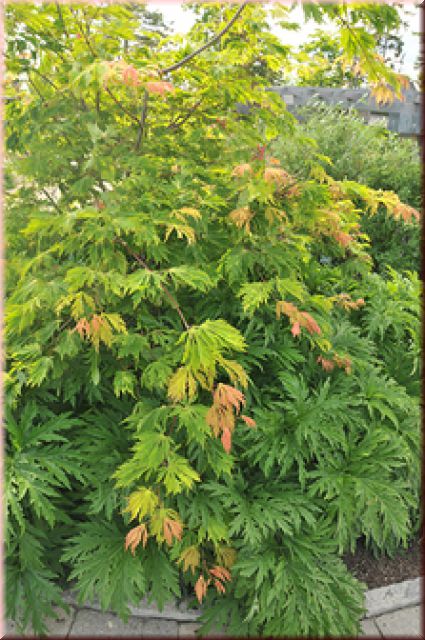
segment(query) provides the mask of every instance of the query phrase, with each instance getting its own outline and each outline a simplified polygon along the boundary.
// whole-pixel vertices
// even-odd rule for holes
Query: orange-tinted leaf
[[[248,427],[254,427],[256,426],[256,422],[251,418],[247,416],[243,415],[240,415],[241,419],[246,423]]]
[[[152,94],[164,95],[167,92],[174,92],[174,87],[171,83],[163,81],[150,81],[145,84],[145,87],[148,92]]]
[[[276,304],[276,315],[278,320],[282,314],[284,314],[295,321],[299,313],[297,307],[291,303],[283,301],[278,301]]]
[[[284,170],[280,168],[272,167],[267,167],[264,172],[264,179],[266,182],[273,183],[278,187],[286,186],[290,184],[292,180],[291,176]]]
[[[86,318],[81,318],[76,324],[74,330],[78,332],[81,338],[84,338],[85,335],[90,335],[90,325]]]
[[[201,574],[198,579],[195,585],[195,593],[199,603],[202,603],[202,601],[206,594],[209,581],[207,582],[202,574]]]
[[[243,207],[233,210],[229,215],[229,220],[231,220],[236,227],[240,229],[244,227],[246,232],[249,233],[250,231],[250,222],[255,214],[247,207]]]
[[[223,567],[219,566],[216,566],[209,570],[209,573],[215,577],[225,581],[231,581],[231,575],[229,571]]]
[[[292,335],[295,337],[299,335],[300,335],[301,331],[300,324],[299,322],[295,322],[292,326],[291,331]]]
[[[231,432],[230,430],[226,428],[223,432],[221,437],[221,441],[223,445],[224,450],[228,453],[230,452],[232,444],[232,439]]]
[[[341,231],[337,231],[334,235],[335,240],[340,246],[344,248],[348,246],[351,243],[352,239],[351,235],[347,233]]]
[[[291,198],[299,196],[301,192],[300,189],[301,188],[297,185],[294,185],[287,189],[286,194],[285,194],[287,198]]]
[[[214,404],[213,406],[211,406],[206,415],[206,422],[211,428],[216,438],[219,434],[220,430],[220,416],[217,408]]]
[[[322,367],[325,371],[329,372],[333,370],[335,366],[334,362],[331,360],[326,359],[321,356],[317,357],[317,361]]]
[[[249,163],[246,163],[235,166],[234,168],[231,175],[234,177],[241,177],[245,175],[246,173],[248,174],[252,174],[252,168],[250,164]]]
[[[306,312],[301,313],[303,321],[303,326],[307,329],[310,334],[312,334],[316,333],[320,335],[321,334],[321,330],[319,326],[315,320],[313,319],[311,315]]]
[[[125,550],[127,550],[130,546],[130,550],[133,555],[135,554],[135,550],[141,541],[144,548],[147,543],[148,536],[147,529],[145,523],[140,525],[130,530],[127,535],[125,541]]]
[[[171,546],[173,542],[173,538],[176,538],[177,540],[181,540],[182,532],[182,526],[180,522],[171,519],[166,517],[163,522],[163,529],[164,537],[167,543],[167,544]]]
[[[217,592],[225,593],[225,588],[223,584],[218,580],[214,580],[214,585],[216,588]]]
[[[241,407],[241,406],[245,404],[245,398],[242,392],[232,386],[221,383],[217,385],[217,388],[214,394],[214,403],[220,405],[227,406],[232,405],[238,413]]]
[[[125,85],[132,86],[136,86],[140,84],[139,74],[137,70],[133,65],[128,65],[123,69],[122,74],[122,78]]]
[[[93,315],[91,320],[90,322],[91,330],[91,334],[95,336],[98,332],[100,328],[104,323],[104,321],[102,317],[98,315]]]

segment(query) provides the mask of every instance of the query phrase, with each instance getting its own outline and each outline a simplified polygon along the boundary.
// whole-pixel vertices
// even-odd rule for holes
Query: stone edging
[[[422,578],[417,578],[365,591],[366,618],[374,617],[400,609],[420,604],[421,600],[421,594]],[[201,609],[189,609],[187,604],[175,605],[166,605],[161,612],[155,605],[149,604],[146,600],[142,600],[138,606],[128,605],[132,616],[144,618],[168,620],[179,622],[196,622],[201,613]],[[75,592],[69,591],[64,595],[64,600],[75,607],[103,611],[98,602],[79,604],[77,600]]]

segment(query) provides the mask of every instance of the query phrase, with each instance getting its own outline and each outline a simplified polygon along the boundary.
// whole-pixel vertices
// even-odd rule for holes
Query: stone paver
[[[71,607],[68,613],[57,607],[54,608],[56,614],[56,618],[46,619],[47,632],[47,636],[60,637],[66,637],[72,625],[75,615],[75,609]],[[34,637],[34,631],[29,627],[24,634],[19,631],[16,623],[10,620],[6,620],[6,633],[5,638],[11,638]]]
[[[224,629],[218,629],[210,631],[209,633],[203,636],[198,636],[197,632],[201,625],[196,623],[180,623],[179,628],[179,638],[188,638],[192,637],[207,638],[225,638],[226,636]]]
[[[117,615],[87,607],[79,608],[72,605],[68,613],[56,607],[56,619],[47,620],[48,631],[47,637],[67,638],[84,637],[136,637],[141,639],[150,637],[181,638],[194,638],[199,636],[200,623],[194,621],[196,610],[189,610],[184,606],[160,612],[143,601],[138,609],[138,615],[132,615],[125,624]],[[371,609],[384,611],[389,604],[396,606],[395,596],[398,594],[402,603],[410,596],[410,605],[400,607],[389,613],[376,614],[368,610],[368,618],[361,620],[361,632],[358,638],[388,638],[395,637],[418,638],[423,637],[420,632],[420,606],[412,603],[417,600],[419,581],[409,581],[403,585],[392,585],[386,591],[379,589],[369,592]],[[16,623],[6,620],[6,638],[35,637],[30,628],[24,635],[19,632]],[[226,638],[224,629],[216,629],[209,632],[204,638]],[[73,602],[71,596],[67,602]],[[380,594],[381,600],[377,599]]]
[[[172,620],[180,622],[195,622],[201,613],[200,609],[189,609],[186,603],[182,602],[179,606],[166,604],[160,612],[154,603],[149,603],[147,599],[143,599],[138,606],[128,605],[132,615],[148,618]],[[101,608],[96,606],[92,608]]]
[[[142,637],[143,620],[140,618],[130,617],[125,624],[117,615],[106,613],[102,613],[92,610],[84,609],[78,611],[70,632],[69,637],[73,637],[77,636],[82,637],[86,636],[91,637],[101,636],[118,637]]]
[[[373,619],[364,619],[361,624],[361,631],[360,638],[365,637],[381,637],[381,634]]]
[[[422,637],[420,630],[420,606],[413,607],[410,607],[389,613],[383,615],[375,618],[376,624],[384,637],[398,636],[407,637]]]
[[[403,582],[385,586],[367,591],[365,595],[365,602],[368,618],[379,616],[392,611],[415,605],[420,604],[421,600],[421,586],[422,578],[411,579]]]
[[[196,633],[199,628],[200,625],[195,623],[180,623],[179,626],[179,637],[183,638],[186,637],[194,637],[197,635]]]
[[[142,637],[169,637],[178,638],[178,623],[174,621],[169,620],[153,619],[147,620],[142,620]]]

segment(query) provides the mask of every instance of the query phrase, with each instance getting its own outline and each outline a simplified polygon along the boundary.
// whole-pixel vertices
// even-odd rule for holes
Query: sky
[[[413,0],[404,3],[405,9],[413,14],[405,17],[408,26],[403,33],[405,59],[398,71],[407,75],[413,80],[417,79],[418,71],[413,68],[418,57],[420,46],[419,32],[420,28],[420,11]],[[162,12],[167,23],[173,22],[175,32],[186,33],[195,21],[192,13],[182,7],[182,2],[164,2],[160,0],[155,0],[147,3],[147,8],[157,10]],[[287,44],[297,46],[303,43],[319,26],[312,21],[304,23],[302,7],[298,6],[290,14],[291,21],[297,22],[302,26],[298,32],[286,31],[278,28],[271,30]],[[320,28],[326,29],[325,25],[320,25]],[[281,4],[289,4],[288,1]]]

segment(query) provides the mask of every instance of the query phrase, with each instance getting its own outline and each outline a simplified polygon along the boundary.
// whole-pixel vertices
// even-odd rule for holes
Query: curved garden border
[[[420,604],[421,600],[421,589],[422,577],[406,580],[402,582],[368,590],[365,593],[366,614],[365,619],[391,612],[400,609]],[[143,599],[138,607],[130,605],[131,616],[154,619],[171,620],[177,622],[196,622],[201,613],[201,609],[189,609],[187,603],[164,606],[163,612]],[[98,611],[102,610],[98,602],[79,604],[74,593],[70,590],[65,597],[66,602],[78,608],[92,609]]]

